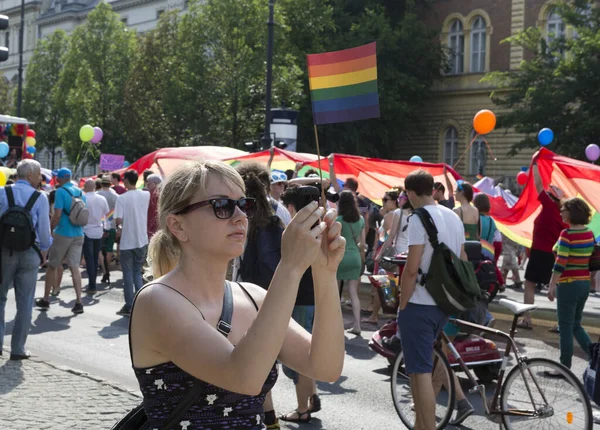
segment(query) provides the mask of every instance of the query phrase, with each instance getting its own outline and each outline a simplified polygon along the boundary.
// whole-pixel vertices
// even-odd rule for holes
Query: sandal
[[[364,323],[377,325],[379,323],[378,319],[364,318],[362,318],[361,321],[361,323]]]
[[[321,402],[319,397],[318,394],[313,394],[309,399],[309,407],[308,412],[312,414],[313,413],[319,412],[321,409]]]
[[[517,323],[516,327],[519,328],[528,330],[532,330],[533,328],[532,323],[528,321],[524,320],[522,320]]]
[[[60,288],[58,289],[52,289],[52,292],[51,290],[50,295],[54,297],[58,297],[60,293]]]
[[[279,416],[279,420],[288,422],[299,423],[306,423],[310,422],[311,418],[311,414],[308,410],[304,412],[300,413],[297,409],[287,414]],[[296,417],[293,416],[296,415]]]
[[[346,330],[347,333],[357,335],[355,336],[359,336],[361,335],[361,331],[354,328],[351,328]]]

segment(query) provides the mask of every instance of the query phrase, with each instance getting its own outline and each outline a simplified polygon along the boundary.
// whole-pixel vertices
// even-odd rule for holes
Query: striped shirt
[[[561,232],[559,239],[555,247],[557,255],[556,261],[554,267],[554,272],[561,274],[560,280],[564,282],[570,282],[590,279],[589,261],[594,249],[595,239],[593,232],[590,229],[586,228],[582,230],[566,229]]]

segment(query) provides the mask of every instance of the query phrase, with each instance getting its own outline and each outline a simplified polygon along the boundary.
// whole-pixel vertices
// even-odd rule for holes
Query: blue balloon
[[[36,153],[36,148],[33,146],[28,146],[26,149],[28,153],[33,155],[34,154]]]
[[[422,158],[420,156],[416,155],[415,155],[410,158],[410,162],[423,162]]]
[[[130,162],[126,161],[124,161],[123,166],[124,168],[125,166],[125,168],[130,166]]]
[[[5,142],[0,142],[0,158],[3,158],[7,156],[9,152],[9,145]]]
[[[538,139],[539,143],[543,146],[547,146],[548,145],[552,142],[554,138],[554,134],[552,130],[548,128],[543,128],[538,134]]]

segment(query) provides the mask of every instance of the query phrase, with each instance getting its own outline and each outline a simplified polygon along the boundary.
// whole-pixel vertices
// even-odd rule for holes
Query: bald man
[[[84,185],[84,188],[89,214],[88,224],[83,228],[84,236],[83,255],[85,260],[88,279],[88,286],[86,291],[89,295],[96,293],[96,282],[99,254],[101,250],[102,239],[105,227],[104,224],[109,213],[109,206],[106,198],[96,193],[96,182],[92,179],[87,179]]]

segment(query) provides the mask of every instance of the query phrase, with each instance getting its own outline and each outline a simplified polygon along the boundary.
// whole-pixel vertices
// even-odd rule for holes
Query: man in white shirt
[[[102,196],[96,193],[96,182],[92,179],[87,179],[84,185],[84,190],[89,214],[88,223],[83,229],[84,236],[83,255],[85,260],[88,279],[88,286],[86,291],[89,295],[96,293],[96,280],[97,276],[98,260],[101,249],[102,239],[104,231],[104,224],[103,219],[106,218],[109,212],[109,206],[107,200]]]
[[[118,238],[120,235],[120,261],[123,273],[124,285],[125,305],[116,313],[123,316],[130,316],[134,295],[143,285],[142,270],[143,264],[146,258],[148,241],[147,230],[147,221],[150,192],[136,189],[139,174],[134,170],[127,170],[123,176],[123,182],[127,191],[117,198],[115,213]]]
[[[401,280],[400,309],[398,313],[398,321],[407,372],[409,373],[416,414],[415,430],[434,430],[436,426],[435,412],[436,402],[432,381],[433,361],[433,345],[444,326],[448,321],[448,317],[437,305],[424,286],[420,285],[419,268],[424,275],[428,272],[433,252],[428,235],[419,217],[413,215],[408,225],[409,252]],[[429,212],[438,231],[438,240],[446,245],[456,254],[467,260],[464,250],[465,234],[461,220],[453,211],[441,205],[436,205],[433,195],[434,183],[432,175],[423,170],[417,170],[408,175],[405,180],[405,189],[411,204],[415,209],[424,208]]]

